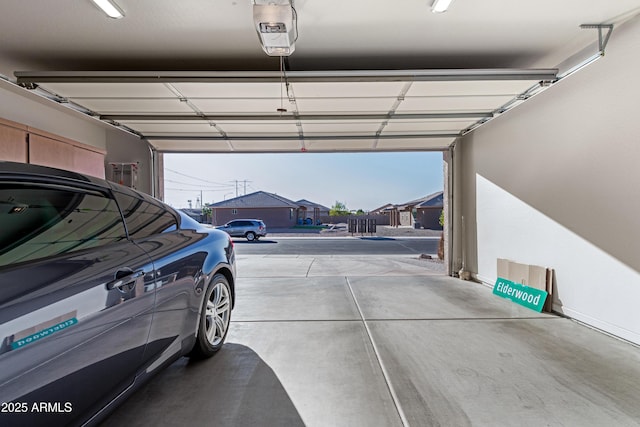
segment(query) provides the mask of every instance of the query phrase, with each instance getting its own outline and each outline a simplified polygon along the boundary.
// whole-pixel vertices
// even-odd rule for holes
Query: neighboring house
[[[300,205],[300,207],[304,208],[304,212],[306,213],[306,218],[309,218],[313,220],[313,224],[317,224],[321,222],[321,217],[328,217],[329,215],[330,208],[307,200],[306,199],[302,199],[295,202]],[[300,218],[305,219],[305,216]]]
[[[384,205],[369,212],[369,214],[374,215],[388,215],[390,211],[394,209],[395,205],[394,205],[390,203]]]
[[[440,214],[443,208],[443,192],[440,191],[421,198],[397,205],[391,204],[387,204],[371,212],[389,216],[389,223],[393,226],[418,226],[425,229],[442,230],[442,226],[439,223]]]
[[[420,223],[422,228],[436,230],[441,230],[444,228],[440,224],[440,216],[443,209],[443,191],[438,192],[428,196],[421,202],[415,205],[415,215],[416,222]]]
[[[262,191],[258,191],[253,193],[209,205],[212,211],[212,221],[213,225],[222,225],[234,219],[251,218],[260,219],[264,221],[268,229],[271,228],[279,228],[292,227],[298,223],[298,218],[306,219],[306,207],[302,206],[298,203],[278,195]]]

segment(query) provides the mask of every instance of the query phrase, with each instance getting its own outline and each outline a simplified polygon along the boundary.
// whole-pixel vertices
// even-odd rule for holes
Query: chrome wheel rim
[[[230,302],[229,290],[224,283],[220,282],[215,284],[213,289],[207,302],[206,308],[205,319],[206,337],[209,343],[213,346],[219,345],[224,339],[229,324],[231,307]]]
[[[247,240],[252,241],[255,239],[255,234],[251,232],[248,232],[246,236]]]

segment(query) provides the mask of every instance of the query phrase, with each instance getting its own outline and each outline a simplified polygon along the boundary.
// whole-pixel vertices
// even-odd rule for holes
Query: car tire
[[[196,343],[188,356],[199,358],[207,358],[212,356],[223,346],[229,327],[231,315],[232,303],[232,295],[230,286],[226,277],[221,274],[216,274],[206,290],[196,336]]]
[[[247,232],[245,236],[248,242],[249,240],[250,242],[256,240],[256,235],[255,233],[250,231],[251,232]]]

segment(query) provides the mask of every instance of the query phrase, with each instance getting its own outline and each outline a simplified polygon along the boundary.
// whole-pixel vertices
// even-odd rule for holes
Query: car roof
[[[109,188],[109,184],[104,180],[99,178],[93,177],[75,172],[39,165],[13,162],[7,161],[0,161],[0,176],[15,175],[29,175],[34,177],[49,178],[53,177],[67,180],[71,180],[82,183],[89,183],[100,186],[105,188]]]
[[[84,186],[88,185],[100,187],[105,190],[116,190],[126,194],[135,194],[139,197],[149,202],[162,204],[167,209],[173,212],[176,216],[180,217],[172,207],[161,201],[147,194],[116,183],[111,182],[103,179],[75,172],[39,165],[5,161],[0,161],[0,178],[9,178],[13,177],[22,179],[27,178],[44,182],[54,179],[59,180],[58,183],[66,181],[70,184]]]

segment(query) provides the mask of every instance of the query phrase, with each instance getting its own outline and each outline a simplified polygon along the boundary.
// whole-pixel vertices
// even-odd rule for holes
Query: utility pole
[[[235,193],[237,198],[239,195],[239,190],[238,186],[240,182],[242,182],[244,186],[244,193],[242,194],[246,195],[247,191],[247,183],[252,181],[246,179],[241,181],[236,179],[237,180],[235,180],[230,181],[235,183]]]

